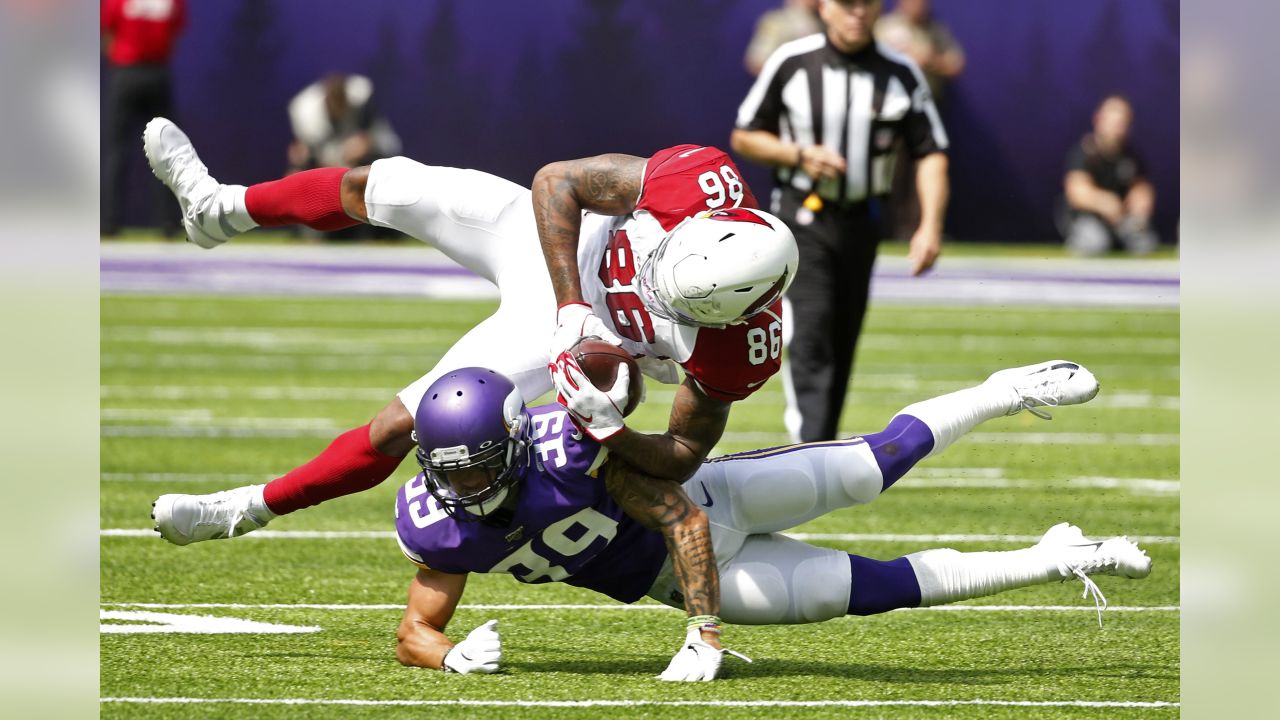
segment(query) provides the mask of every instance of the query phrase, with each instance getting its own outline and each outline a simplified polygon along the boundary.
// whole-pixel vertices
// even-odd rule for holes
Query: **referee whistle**
[[[822,198],[815,192],[811,192],[805,199],[803,202],[804,207],[814,213],[820,212],[823,208],[824,204]]]

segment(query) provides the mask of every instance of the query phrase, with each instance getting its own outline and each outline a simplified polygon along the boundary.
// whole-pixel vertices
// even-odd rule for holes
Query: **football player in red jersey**
[[[414,445],[412,413],[427,388],[446,371],[467,366],[489,366],[510,378],[529,402],[555,386],[583,429],[644,475],[620,501],[633,517],[665,532],[692,615],[715,615],[719,588],[705,515],[677,485],[692,474],[722,435],[731,403],[747,396],[778,370],[781,347],[781,295],[795,274],[798,258],[793,236],[779,220],[760,211],[732,161],[719,149],[683,144],[647,158],[611,155],[550,164],[536,174],[533,191],[482,172],[424,165],[403,157],[380,160],[367,167],[316,169],[250,187],[223,184],[212,178],[185,134],[173,122],[157,117],[144,132],[144,149],[154,172],[178,198],[189,240],[209,249],[255,227],[298,224],[329,231],[363,222],[399,230],[426,242],[497,286],[502,297],[497,311],[462,337],[432,370],[402,390],[369,424],[342,434],[316,458],[269,483],[205,495],[166,494],[156,501],[153,514],[162,537],[177,544],[230,537],[260,528],[273,517],[373,487],[390,475]],[[647,374],[666,382],[678,382],[678,365],[688,374],[677,392],[666,434],[643,434],[625,427],[619,407],[625,406],[625,374],[609,394],[593,388],[563,351],[588,334],[600,336],[637,354]]]

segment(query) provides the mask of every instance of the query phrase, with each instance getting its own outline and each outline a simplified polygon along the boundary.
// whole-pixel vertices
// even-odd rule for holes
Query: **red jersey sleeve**
[[[759,313],[743,324],[728,326],[722,329],[703,328],[699,330],[692,355],[682,365],[709,397],[722,401],[731,402],[741,400],[752,394],[781,368],[781,331],[782,303],[779,299],[765,312]]]
[[[728,207],[758,208],[757,201],[730,157],[722,151],[713,147],[687,144],[673,147],[657,152],[647,161],[637,210],[647,210],[668,232],[684,219],[702,211]]]

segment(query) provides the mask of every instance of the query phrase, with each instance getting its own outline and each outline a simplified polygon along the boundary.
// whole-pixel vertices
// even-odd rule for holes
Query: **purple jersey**
[[[396,495],[396,532],[402,550],[413,562],[431,569],[451,573],[509,573],[525,583],[559,581],[596,591],[628,604],[647,594],[668,555],[661,535],[632,521],[609,495],[598,472],[606,456],[606,449],[577,431],[560,405],[548,405],[530,409],[533,459],[514,491],[521,493],[511,524],[497,528],[477,521],[460,521],[450,518],[426,490],[422,474],[407,482]]]

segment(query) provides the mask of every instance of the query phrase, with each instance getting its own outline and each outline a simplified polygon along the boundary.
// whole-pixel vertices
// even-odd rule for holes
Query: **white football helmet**
[[[653,314],[679,324],[713,328],[740,323],[769,307],[781,296],[795,277],[798,264],[798,251],[793,234],[781,220],[763,211],[743,208],[729,208],[702,212],[681,222],[659,244],[640,269],[638,286],[646,308]]]

